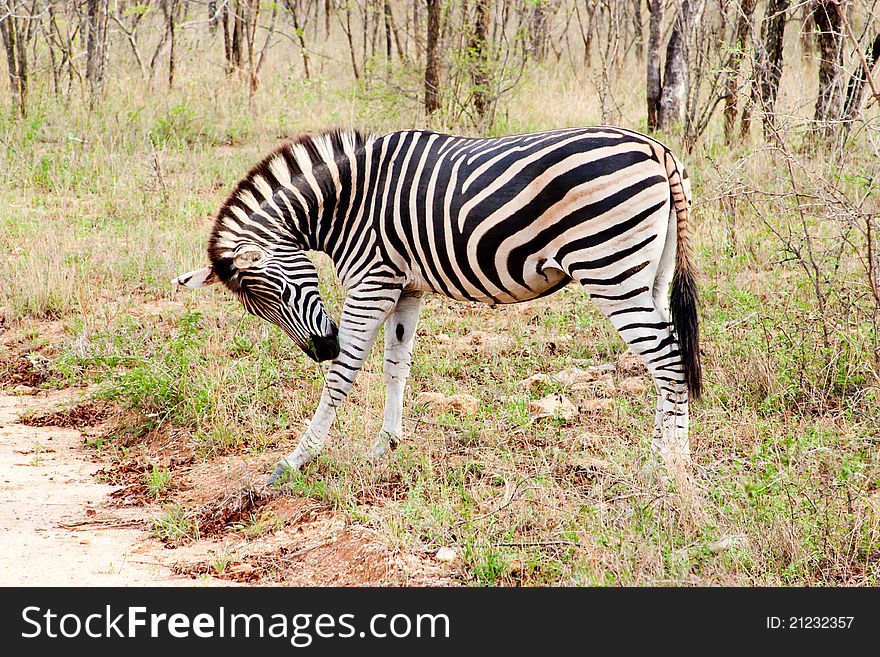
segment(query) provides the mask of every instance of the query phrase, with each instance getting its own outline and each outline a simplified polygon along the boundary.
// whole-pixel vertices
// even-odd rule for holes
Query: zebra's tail
[[[670,308],[674,328],[678,338],[685,374],[685,379],[689,394],[694,399],[699,398],[702,390],[702,371],[700,359],[699,340],[698,296],[696,281],[696,268],[694,263],[689,224],[691,200],[690,185],[686,172],[673,155],[667,151],[665,158],[671,198],[676,216],[677,240],[676,258],[671,288]]]

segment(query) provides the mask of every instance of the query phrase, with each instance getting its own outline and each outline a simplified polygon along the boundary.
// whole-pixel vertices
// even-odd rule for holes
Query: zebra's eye
[[[235,254],[233,260],[233,264],[237,269],[242,270],[250,268],[262,260],[264,256],[263,252],[256,247],[244,247]]]

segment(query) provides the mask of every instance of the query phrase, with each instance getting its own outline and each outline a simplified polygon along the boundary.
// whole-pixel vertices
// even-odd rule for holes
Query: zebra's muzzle
[[[310,342],[311,350],[306,352],[312,359],[318,362],[335,359],[339,353],[338,335],[335,330],[332,335],[326,336],[312,336]]]

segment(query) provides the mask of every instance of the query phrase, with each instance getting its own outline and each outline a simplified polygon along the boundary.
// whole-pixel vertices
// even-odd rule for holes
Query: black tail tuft
[[[677,268],[673,277],[670,303],[670,307],[673,323],[679,342],[685,373],[687,387],[691,398],[696,399],[700,397],[702,390],[702,376],[699,347],[698,293],[695,280],[691,272],[685,268]]]

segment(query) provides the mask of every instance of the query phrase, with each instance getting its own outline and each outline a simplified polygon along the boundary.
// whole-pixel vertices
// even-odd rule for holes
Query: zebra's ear
[[[212,265],[204,268],[196,270],[181,275],[172,280],[178,285],[193,288],[200,288],[209,286],[219,282],[219,278],[214,271]]]
[[[249,268],[261,261],[264,255],[262,250],[255,246],[245,246],[238,249],[233,258],[233,264],[237,269],[242,270]]]

